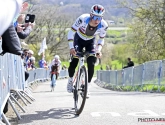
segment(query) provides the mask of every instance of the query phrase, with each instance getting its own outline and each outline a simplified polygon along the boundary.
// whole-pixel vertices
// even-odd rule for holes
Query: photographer
[[[20,39],[24,39],[28,36],[29,36],[33,29],[35,25],[35,22],[32,23],[30,22],[23,24],[20,23],[23,22],[24,18],[25,20],[25,15],[24,14],[20,14],[20,15],[17,20],[18,23],[16,29],[18,35]]]

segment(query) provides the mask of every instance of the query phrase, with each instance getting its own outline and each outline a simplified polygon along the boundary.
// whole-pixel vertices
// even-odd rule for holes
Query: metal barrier
[[[147,62],[138,66],[131,67],[120,70],[101,71],[97,71],[97,80],[95,81],[99,81],[99,85],[101,81],[102,85],[103,84],[107,83],[108,84],[111,86],[119,87],[121,88],[126,86],[133,87],[138,86],[142,87],[147,85],[151,85],[153,86],[152,89],[156,86],[158,87],[158,91],[160,91],[160,88],[165,85],[165,60],[157,60],[153,61]]]
[[[24,90],[30,85],[30,83],[47,79],[50,79],[49,72],[49,70],[39,68],[34,70],[30,70],[29,73],[29,77],[26,83],[25,80],[25,69],[23,65],[23,61],[20,56],[15,55],[6,53],[4,56],[0,56],[0,84],[1,82],[0,89],[0,120],[3,118],[6,122],[7,125],[11,125],[10,124],[6,118],[6,117],[3,112],[5,106],[7,102],[8,101],[12,107],[18,118],[18,119],[22,119],[21,118],[17,111],[12,103],[11,99],[14,100],[17,105],[25,112],[25,110],[20,106],[18,101],[15,99],[14,98],[12,94],[14,92],[18,95],[25,105],[27,105],[27,103],[25,102],[31,103],[24,95],[28,96],[32,101],[34,99],[28,95],[27,94]],[[62,70],[59,75],[59,78],[63,78],[68,77],[68,71],[66,70]],[[1,47],[0,50],[1,52]]]

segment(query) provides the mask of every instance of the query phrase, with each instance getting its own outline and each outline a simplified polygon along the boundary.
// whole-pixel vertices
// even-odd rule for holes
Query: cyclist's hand
[[[101,58],[102,54],[101,52],[97,52],[96,55],[97,58]]]
[[[76,53],[76,52],[74,48],[70,49],[70,54],[74,55],[75,57]]]

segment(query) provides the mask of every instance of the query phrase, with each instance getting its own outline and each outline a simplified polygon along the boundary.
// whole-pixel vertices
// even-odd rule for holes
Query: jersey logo
[[[78,45],[75,46],[75,47],[77,51]]]
[[[82,20],[80,18],[78,21],[78,24],[81,24],[82,22]]]
[[[106,31],[108,29],[108,25],[104,30]]]

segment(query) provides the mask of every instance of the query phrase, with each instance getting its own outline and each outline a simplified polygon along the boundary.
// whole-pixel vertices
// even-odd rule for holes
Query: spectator
[[[17,13],[18,15],[21,9],[21,6],[23,1],[21,0],[13,0],[15,1],[11,0],[0,0],[0,13],[1,11],[0,18],[0,22],[1,26],[0,31],[0,35],[1,35],[6,31],[13,21],[13,20],[17,15]]]
[[[2,50],[3,50],[0,55],[2,55],[2,56],[7,52],[18,55],[22,55],[23,54],[21,48],[20,41],[17,33],[15,29],[15,28],[18,24],[18,22],[17,21],[13,21],[13,25],[12,23],[8,28],[2,35]],[[28,3],[26,2],[25,1],[22,5],[22,9],[21,7],[17,8],[20,12],[21,12],[25,11],[28,7]],[[14,4],[18,4],[19,3],[17,2],[21,0],[16,0],[16,3]],[[19,33],[21,30],[22,29],[19,29]],[[17,18],[16,15],[15,18]],[[8,20],[7,18],[6,22]],[[2,23],[1,25],[3,25]]]
[[[0,20],[1,27],[0,32],[0,36],[2,33],[2,50],[3,50],[0,55],[2,55],[2,56],[7,52],[14,54],[19,55],[22,57],[23,60],[24,56],[24,55],[21,49],[20,41],[14,26],[15,25],[11,24],[14,18],[15,18],[20,11],[21,9],[21,12],[25,10],[27,6],[26,2],[22,4],[22,2],[22,0],[16,0],[14,1],[0,1],[0,6],[1,4],[0,11],[1,9]],[[8,101],[5,105],[3,112],[4,114],[8,112]],[[26,81],[29,76],[29,75],[26,71],[25,74],[25,79]],[[21,8],[21,3],[22,5],[22,7]],[[15,21],[13,22],[14,24],[15,22]],[[4,3],[1,3],[2,2]]]
[[[28,64],[28,70],[31,70],[36,69],[35,64],[35,57],[31,57]]]
[[[134,62],[130,59],[132,58],[127,58],[128,61],[127,66],[123,67],[126,68],[134,66]]]
[[[100,70],[103,70],[102,64],[100,67]]]
[[[31,32],[34,27],[35,23],[29,23],[31,22],[27,23],[23,24],[25,25],[19,24],[18,24],[16,28],[17,32],[18,35],[20,39],[24,39],[28,36],[29,36]]]
[[[106,65],[106,70],[110,70],[110,69],[109,65]]]
[[[28,67],[26,68],[29,69],[32,61],[31,60],[32,57],[32,60],[35,60],[33,56],[34,52],[31,50],[29,50],[28,53],[27,59],[28,57],[27,64]]]
[[[39,67],[41,68],[45,68],[47,64],[46,63],[45,59],[43,57],[39,62]]]
[[[31,50],[29,50],[28,55],[29,60],[33,55],[35,53]]]
[[[28,56],[29,49],[24,49],[23,52],[22,58],[24,61],[23,60],[24,64],[25,68],[26,68],[29,57]]]
[[[24,14],[20,14],[17,20],[16,29],[18,35],[20,39],[24,39],[28,36],[29,36],[32,31],[33,27],[34,29],[35,23],[31,23],[31,22],[23,24],[22,25],[23,20],[24,22],[25,16]]]

